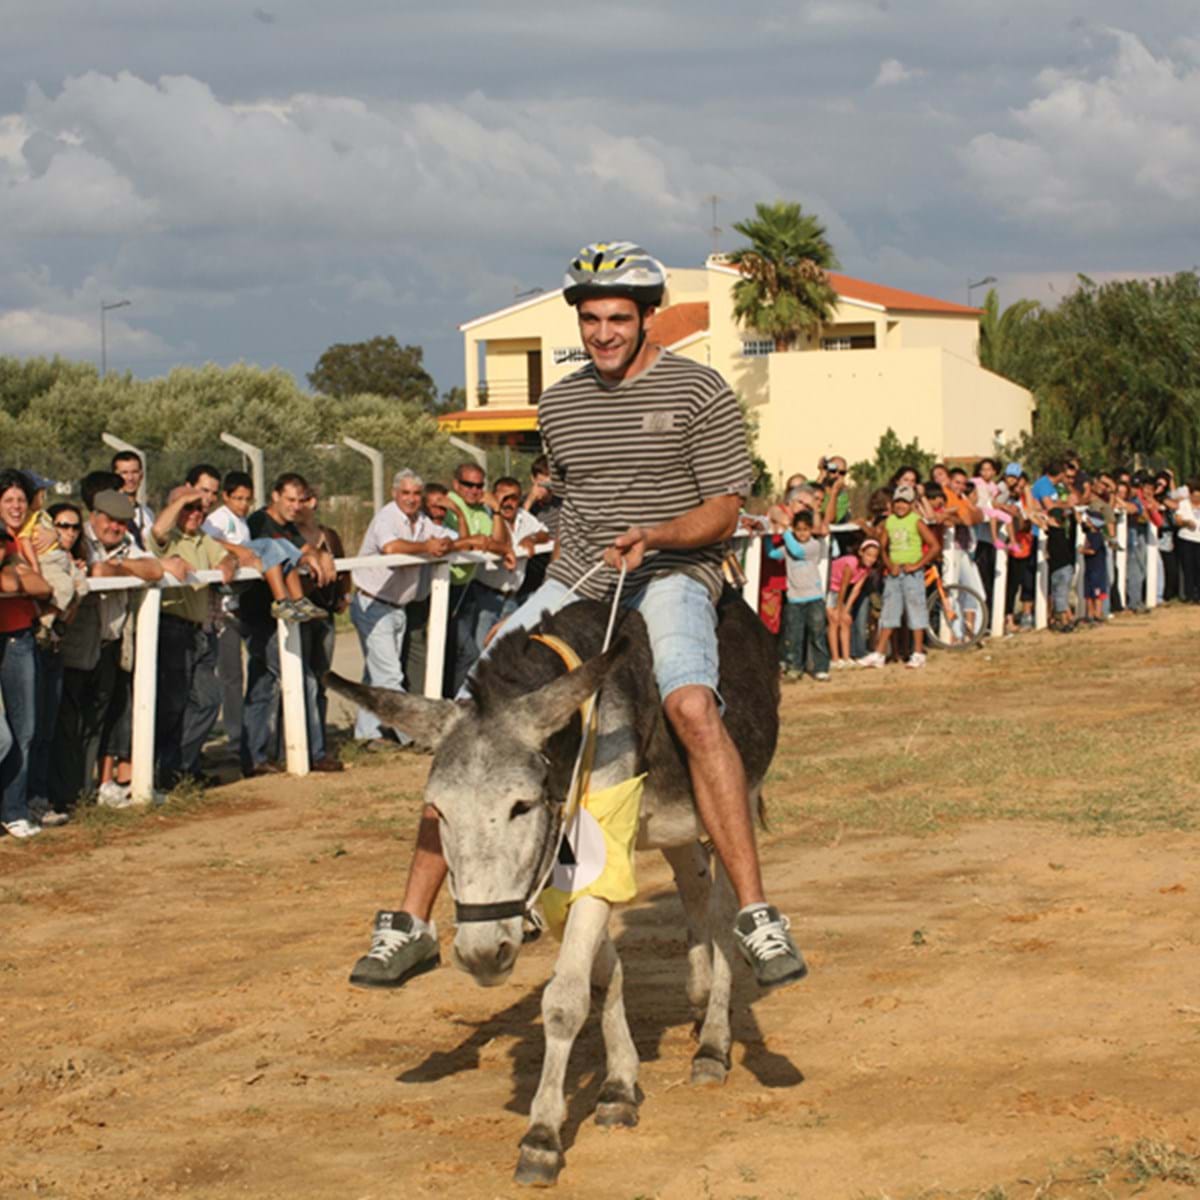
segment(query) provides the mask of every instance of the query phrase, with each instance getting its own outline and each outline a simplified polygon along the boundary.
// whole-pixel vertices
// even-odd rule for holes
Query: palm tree
[[[978,354],[980,365],[989,370],[1023,384],[1027,384],[1029,339],[1028,335],[1041,312],[1041,306],[1037,301],[1026,299],[1018,300],[1000,312],[997,289],[991,288],[987,293],[979,326]]]
[[[781,201],[771,204],[756,203],[756,218],[735,223],[734,229],[750,241],[750,245],[730,253],[729,262],[740,267],[743,276],[734,287],[734,316],[741,324],[774,339],[777,351],[787,350],[803,335],[816,332],[830,317],[837,298],[826,271],[839,265],[825,230],[815,216],[803,213],[800,204]]]

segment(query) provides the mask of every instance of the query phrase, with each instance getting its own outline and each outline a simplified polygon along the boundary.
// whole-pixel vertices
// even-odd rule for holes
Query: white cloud
[[[1117,47],[1104,74],[1045,72],[1038,78],[1044,94],[1011,115],[1019,130],[1015,137],[988,131],[973,138],[960,154],[970,178],[981,197],[1004,214],[1026,223],[1085,234],[1133,230],[1178,231],[1195,225],[1200,192],[1200,67],[1154,56],[1135,35],[1117,30],[1108,30]]]
[[[36,309],[15,309],[0,313],[0,353],[19,356],[62,356],[86,359],[99,358],[100,334],[98,311],[92,318]],[[110,362],[116,362],[123,357],[139,359],[160,358],[170,355],[170,347],[160,338],[109,315],[106,324],[106,338]]]
[[[916,68],[906,67],[901,61],[895,58],[889,58],[882,61],[872,85],[875,89],[898,85],[923,76],[926,71]]]

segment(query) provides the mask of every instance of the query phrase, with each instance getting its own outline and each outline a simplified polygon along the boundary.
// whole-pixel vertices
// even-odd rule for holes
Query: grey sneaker
[[[325,610],[316,605],[308,597],[303,597],[292,602],[293,609],[299,614],[301,620],[306,621],[326,619],[331,615]]]
[[[789,933],[790,921],[773,906],[764,904],[739,913],[735,923],[734,932],[741,953],[753,970],[758,984],[764,988],[771,988],[799,980],[807,974],[807,968]]]
[[[435,968],[440,964],[440,954],[435,927],[430,923],[430,932],[419,932],[414,929],[412,916],[404,912],[380,911],[376,913],[370,950],[355,963],[349,978],[351,985],[366,988],[398,988],[410,979]]]
[[[299,623],[308,619],[297,606],[299,602],[288,599],[273,601],[270,610],[272,618],[281,619],[290,623]]]

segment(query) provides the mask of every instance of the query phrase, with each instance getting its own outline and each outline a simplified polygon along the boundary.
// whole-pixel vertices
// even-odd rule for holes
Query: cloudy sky
[[[761,200],[796,199],[824,220],[847,273],[962,301],[968,277],[998,276],[1004,302],[1026,295],[1051,303],[1080,271],[1099,278],[1191,268],[1200,258],[1200,13],[1194,0],[1006,0],[789,0],[751,8],[700,0],[608,4],[378,0],[210,0],[204,5],[142,0],[6,0],[0,101],[0,353],[98,358],[100,302],[131,300],[108,318],[110,367],[154,376],[179,363],[278,363],[302,379],[326,345],[388,333],[421,345],[442,389],[463,381],[459,322],[510,302],[525,288],[557,286],[565,258],[592,238],[632,237],[675,266],[698,265],[711,246],[708,194],[718,194],[722,248],[737,244],[728,227]]]

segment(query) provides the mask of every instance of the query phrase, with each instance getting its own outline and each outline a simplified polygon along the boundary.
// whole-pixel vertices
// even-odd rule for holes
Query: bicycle
[[[989,606],[986,598],[974,589],[960,583],[945,584],[939,566],[936,562],[929,565],[925,573],[929,619],[928,642],[938,649],[963,650],[979,644],[989,631]]]

